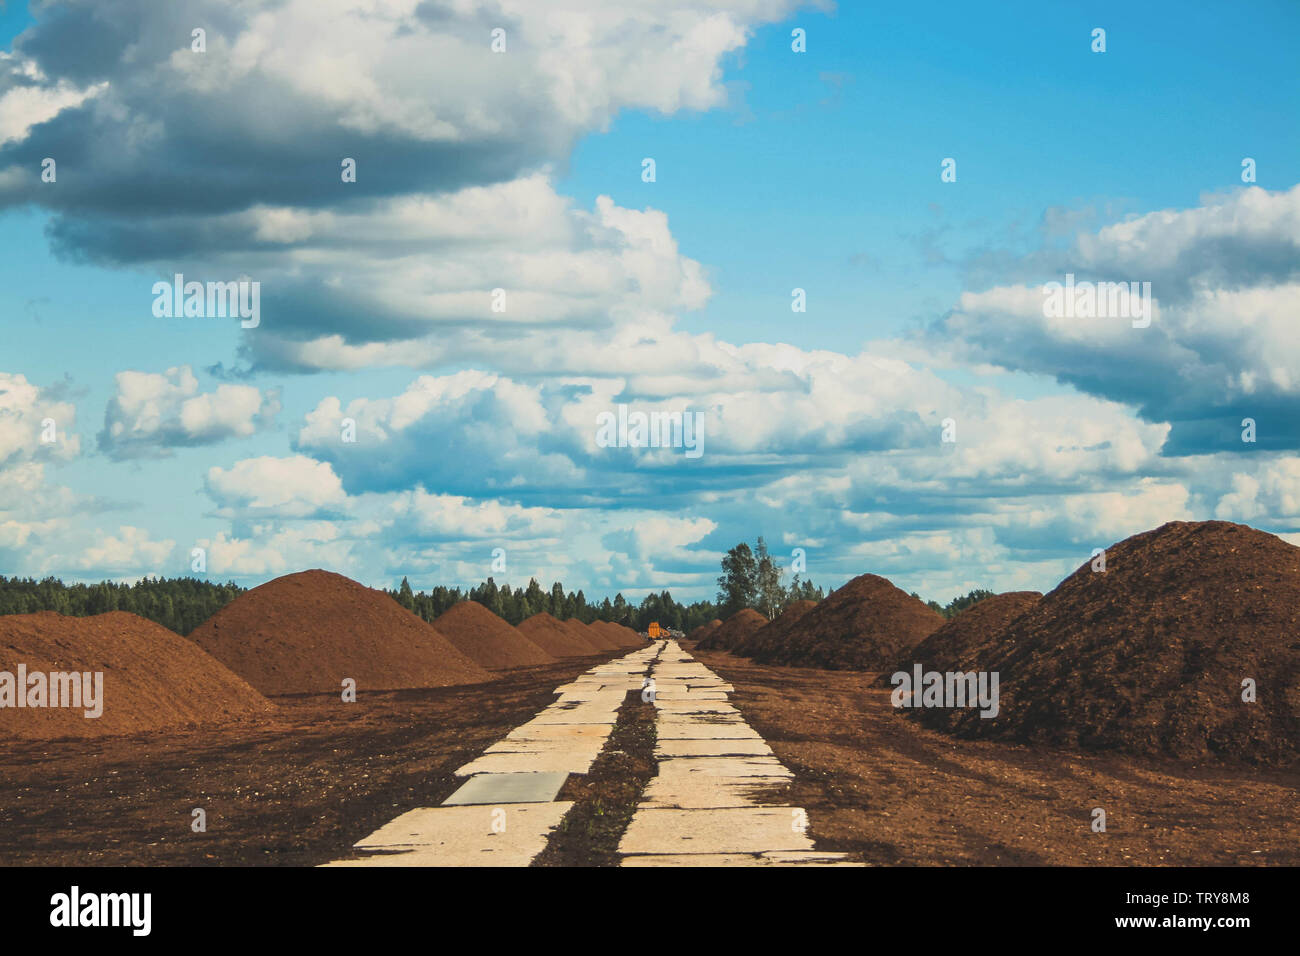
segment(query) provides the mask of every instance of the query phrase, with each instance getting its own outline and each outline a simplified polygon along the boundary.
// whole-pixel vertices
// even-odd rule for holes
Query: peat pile
[[[593,655],[603,650],[590,639],[579,635],[548,613],[540,612],[525,619],[518,625],[517,630],[533,643],[555,658]]]
[[[732,615],[718,627],[711,630],[698,644],[697,648],[703,650],[729,650],[736,644],[764,627],[769,623],[766,617],[754,609],[745,608]]]
[[[0,670],[11,677],[0,676],[0,737],[38,738],[91,737],[182,729],[267,714],[275,708],[261,693],[187,639],[132,613],[113,612],[87,617],[68,617],[50,611],[33,614],[0,616]],[[77,707],[55,706],[49,675],[53,673],[91,673],[90,693],[95,696],[94,673],[103,673],[102,689],[97,702],[101,717],[85,717],[89,702],[82,696]],[[31,702],[32,674],[43,674],[44,706],[16,708],[10,694],[28,692],[25,702]],[[84,684],[79,682],[77,696],[65,697],[68,686],[57,678],[59,702],[79,697]],[[19,665],[25,665],[26,688],[18,684]]]
[[[990,653],[1010,624],[1034,606],[1042,597],[1041,592],[1025,591],[1003,593],[986,598],[961,612],[904,654],[883,672],[878,683],[883,686],[892,686],[890,676],[897,671],[912,672],[915,664],[923,664],[923,669],[945,672],[967,672],[974,668],[974,662]]]
[[[878,670],[892,665],[903,653],[939,628],[944,622],[943,617],[881,576],[866,573],[853,579],[809,610],[786,635],[750,655],[754,662],[838,670]]]
[[[722,621],[716,618],[706,623],[693,628],[686,636],[686,640],[699,642],[709,635],[712,631],[721,626]]]
[[[341,693],[344,678],[355,679],[358,691],[436,687],[490,680],[488,672],[460,651],[430,625],[401,606],[386,593],[368,588],[342,575],[317,569],[283,576],[242,594],[190,634],[190,639],[265,694]]]
[[[462,653],[480,665],[491,670],[555,662],[555,658],[501,618],[476,601],[464,600],[452,606],[435,620],[434,628]]]
[[[638,632],[631,628],[618,623],[602,621],[596,621],[590,626],[599,628],[608,635],[622,648],[632,648],[645,646],[646,642]]]
[[[1105,573],[1095,572],[1086,563],[1010,626],[972,661],[973,668],[1000,673],[1000,715],[984,720],[970,710],[911,710],[923,722],[963,736],[1191,759],[1219,756],[1261,764],[1288,765],[1300,761],[1300,549],[1268,533],[1237,524],[1215,521],[1170,523],[1107,548]],[[1243,702],[1243,680],[1255,681],[1257,702]]]
[[[576,618],[570,618],[559,622],[567,629],[578,638],[586,641],[600,650],[609,650],[622,649],[625,645],[625,640],[621,634],[611,628],[600,627],[595,624],[589,625],[583,623]]]
[[[792,603],[773,620],[747,636],[742,638],[730,648],[733,655],[749,657],[786,640],[793,631],[798,622],[818,604],[815,600],[800,600]]]

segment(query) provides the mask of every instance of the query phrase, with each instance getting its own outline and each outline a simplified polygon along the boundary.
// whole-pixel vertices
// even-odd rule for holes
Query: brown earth
[[[556,658],[592,655],[603,651],[591,639],[580,637],[548,613],[541,612],[523,620],[516,628],[532,642]]]
[[[702,652],[698,658],[736,686],[731,700],[797,778],[782,801],[806,808],[817,848],[855,853],[875,865],[1229,866],[1250,865],[1300,866],[1300,771],[1259,767],[1197,766],[1174,760],[1107,753],[1088,754],[990,741],[963,741],[897,717],[888,690],[874,686],[876,673],[764,666],[720,652]],[[1092,810],[1099,806],[1107,812],[1107,832],[1092,833]]]
[[[647,642],[638,631],[625,625],[612,622],[606,622],[606,630],[614,634],[616,640],[622,641],[622,646],[630,648],[643,647]]]
[[[706,623],[698,626],[690,631],[686,636],[686,640],[692,642],[697,642],[705,638],[710,632],[723,624],[721,620],[716,618]]]
[[[738,656],[752,656],[787,640],[800,620],[818,604],[814,600],[800,600],[792,603],[773,620],[752,633],[735,642],[730,649],[732,653]]]
[[[703,649],[727,650],[735,644],[755,633],[769,623],[766,617],[753,609],[745,608],[732,615],[718,627],[713,629],[696,645]]]
[[[0,755],[0,866],[94,866],[315,865],[349,855],[352,844],[409,809],[438,805],[465,781],[453,772],[554,701],[554,688],[586,671],[591,659],[509,670],[484,683],[418,690],[360,692],[356,704],[343,704],[338,694],[278,698],[273,713],[212,730],[105,737],[90,741],[6,741]],[[206,809],[207,833],[193,833],[191,825],[193,808]]]
[[[13,675],[10,693],[26,692],[17,682],[18,664],[26,665],[27,674],[76,671],[103,674],[100,717],[86,718],[86,707],[53,707],[52,688],[48,688],[42,708],[0,706],[0,738],[15,737],[40,739],[79,738],[212,725],[264,715],[275,707],[257,690],[188,640],[155,623],[123,611],[85,617],[71,617],[52,612],[43,613],[0,616],[0,670]],[[0,701],[4,701],[4,679],[0,677]]]
[[[998,594],[984,599],[960,613],[914,647],[908,650],[881,675],[880,682],[885,686],[891,686],[890,675],[898,670],[912,673],[915,664],[921,664],[925,670],[945,672],[968,672],[974,667],[973,662],[999,640],[1010,623],[1034,606],[1042,597],[1041,592],[1027,591]]]
[[[606,650],[620,649],[626,645],[619,635],[592,625],[585,624],[576,618],[571,618],[560,621],[561,625],[577,637],[590,643],[599,649]]]
[[[312,570],[280,577],[244,593],[191,633],[190,639],[266,695],[340,692],[344,678],[355,679],[358,691],[444,686],[488,680],[488,672],[454,647],[430,625],[402,607],[388,595],[331,572]]]
[[[642,701],[639,691],[629,691],[619,711],[617,720],[601,752],[586,774],[570,776],[556,799],[575,801],[550,838],[546,848],[532,862],[531,866],[617,866],[620,860],[617,850],[646,785],[658,771],[654,757],[657,712],[654,704]]]
[[[434,628],[463,654],[482,666],[492,670],[554,662],[555,658],[501,618],[476,601],[464,600],[452,606],[434,621]]]
[[[1177,521],[1127,539],[1106,550],[1106,570],[1099,574],[1086,563],[1010,626],[972,661],[973,669],[1000,673],[1000,714],[984,720],[971,710],[929,708],[910,712],[924,723],[964,736],[1192,759],[1215,756],[1273,765],[1300,764],[1300,549],[1270,534],[1235,523]],[[1255,681],[1257,702],[1243,702],[1243,680]]]
[[[817,604],[780,640],[751,655],[755,662],[830,669],[880,670],[892,664],[904,650],[920,642],[944,623],[942,616],[880,576],[865,574],[850,581]]]
[[[597,619],[587,626],[591,629],[596,630],[607,639],[613,642],[613,647],[626,648],[643,646],[645,642],[636,632],[626,626]]]

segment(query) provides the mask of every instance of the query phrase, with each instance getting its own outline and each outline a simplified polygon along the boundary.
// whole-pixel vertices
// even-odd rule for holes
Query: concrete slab
[[[656,700],[656,708],[666,713],[685,714],[702,714],[707,713],[739,715],[739,711],[731,704],[724,701],[701,701],[689,700]]]
[[[484,755],[506,753],[529,754],[569,753],[580,753],[589,752],[593,757],[599,753],[604,746],[605,738],[600,737],[578,738],[569,738],[556,739],[540,738],[524,740],[505,740],[491,746],[484,751]]]
[[[443,802],[442,806],[473,805],[486,805],[544,803],[554,801],[568,777],[566,772],[538,772],[534,773],[479,774],[472,777]]]
[[[404,814],[355,845],[359,850],[375,852],[361,859],[335,861],[325,865],[344,867],[370,866],[391,867],[426,866],[526,866],[545,848],[548,836],[571,806],[572,802],[551,802],[495,806],[460,806],[416,809]]]
[[[681,720],[668,721],[661,719],[656,726],[656,732],[659,740],[724,739],[748,739],[761,740],[760,735],[745,723],[739,721],[726,723],[709,721]]]
[[[676,774],[699,774],[728,777],[769,777],[792,778],[793,774],[774,757],[750,756],[724,757],[703,756],[695,757],[665,757],[660,759],[658,770],[659,776],[670,776]]]
[[[740,853],[763,853],[772,851],[811,850],[815,847],[803,830],[796,827],[798,808],[759,808],[685,809],[637,809],[618,847],[619,854]]]
[[[600,724],[611,728],[616,718],[616,710],[604,707],[589,707],[589,708],[554,710],[548,708],[542,712],[530,722],[535,725],[558,724]]]
[[[697,774],[678,774],[652,778],[643,792],[638,808],[712,809],[730,807],[781,806],[789,789],[788,782],[783,778],[731,778]]]
[[[596,754],[589,750],[560,751],[537,753],[501,753],[485,754],[455,770],[455,776],[471,776],[477,774],[532,774],[546,772],[557,772],[583,774],[587,773],[595,759]]]
[[[611,729],[600,724],[559,724],[555,723],[535,724],[531,721],[515,728],[503,740],[517,741],[578,739],[594,737],[604,740],[609,734]]]
[[[741,756],[765,756],[772,755],[772,749],[761,739],[716,738],[712,739],[663,739],[656,744],[655,757],[710,757]]]
[[[625,857],[620,865],[626,867],[703,867],[736,866],[830,866],[865,867],[865,863],[849,861],[845,854],[808,851],[776,854],[658,854],[634,855]]]

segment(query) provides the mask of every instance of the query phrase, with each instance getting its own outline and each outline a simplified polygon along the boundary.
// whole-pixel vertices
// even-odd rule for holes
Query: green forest
[[[496,583],[493,578],[467,590],[439,586],[415,593],[405,577],[398,588],[384,591],[401,605],[430,623],[459,600],[475,600],[513,625],[534,614],[544,612],[561,619],[576,618],[585,623],[600,619],[644,631],[653,620],[665,627],[686,631],[719,617],[724,619],[743,608],[752,608],[772,619],[795,600],[822,600],[824,592],[796,572],[788,585],[783,582],[785,570],[777,565],[760,536],[754,549],[742,542],[724,555],[716,600],[681,604],[666,590],[648,595],[637,605],[626,600],[622,594],[589,603],[582,590],[567,592],[560,581],[545,590],[533,578],[525,588]],[[233,582],[217,583],[189,577],[144,579],[132,584],[109,582],[70,585],[50,576],[41,580],[0,576],[0,614],[20,614],[50,611],[73,616],[86,616],[115,611],[131,612],[185,636],[246,590]],[[943,606],[929,600],[930,607],[949,618],[994,592],[978,589]]]

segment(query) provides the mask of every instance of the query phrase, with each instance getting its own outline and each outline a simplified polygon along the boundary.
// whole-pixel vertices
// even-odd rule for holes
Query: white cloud
[[[74,432],[76,409],[71,403],[53,400],[38,386],[21,374],[0,372],[0,466],[36,460],[65,460],[74,458],[80,453],[80,437]],[[53,442],[44,441],[47,434],[55,437]]]
[[[347,498],[340,480],[328,463],[318,462],[304,455],[282,458],[263,456],[239,461],[228,470],[217,467],[210,468],[205,482],[206,491],[220,507],[219,514],[226,517],[257,517],[306,518],[344,506]]]
[[[178,366],[159,374],[127,370],[115,375],[116,390],[106,409],[104,427],[98,436],[100,448],[115,459],[169,456],[174,448],[214,444],[230,438],[248,437],[271,423],[280,408],[278,392],[271,390],[265,393],[253,386],[221,384],[212,392],[200,394],[198,381],[189,366]]]

